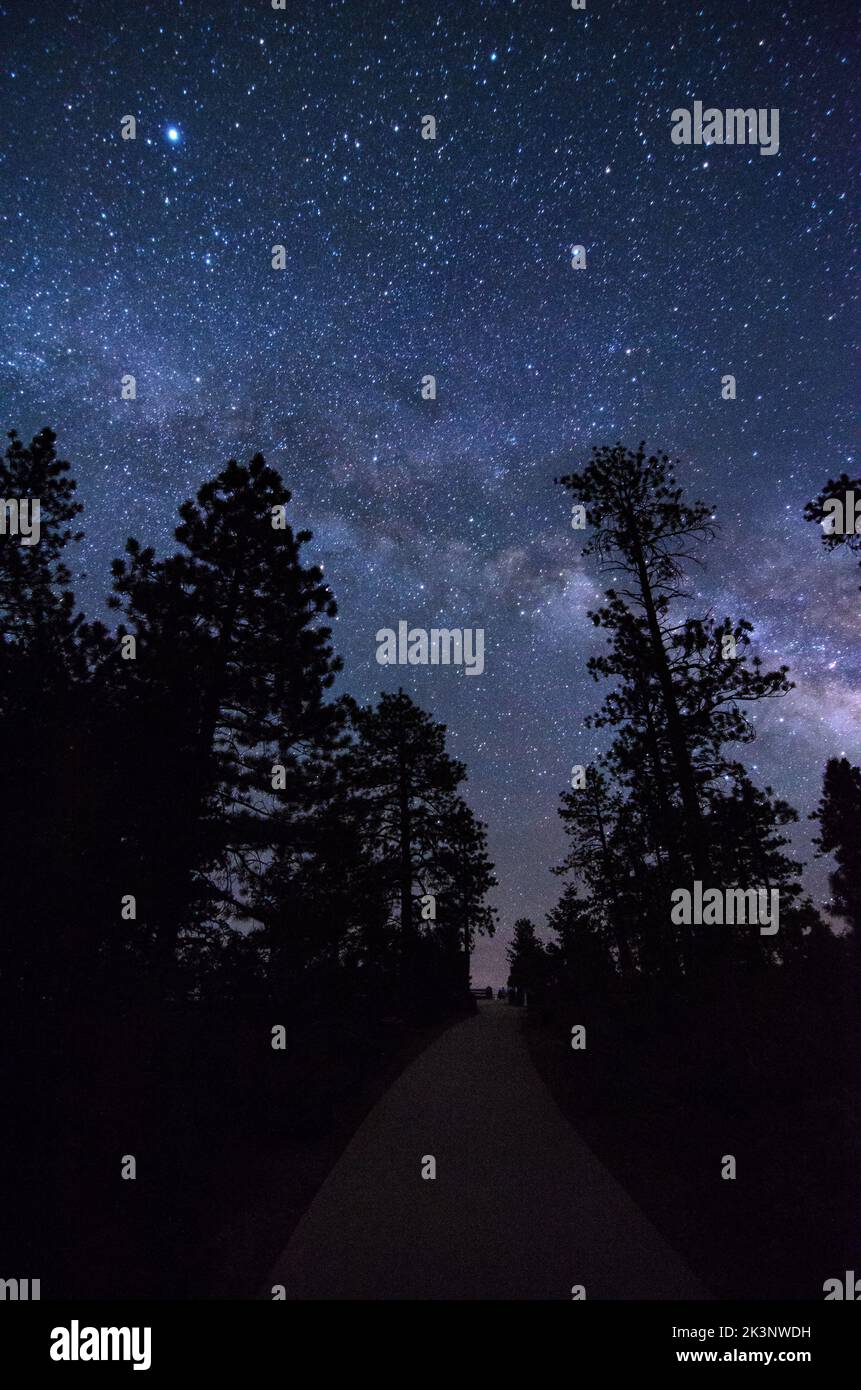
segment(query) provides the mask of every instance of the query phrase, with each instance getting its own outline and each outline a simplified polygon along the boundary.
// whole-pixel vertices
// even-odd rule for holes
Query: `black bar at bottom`
[[[0,1306],[0,1377],[13,1384],[9,1371],[49,1372],[53,1379],[129,1375],[143,1385],[187,1371],[258,1378],[273,1371],[302,1378],[358,1373],[371,1362],[382,1376],[426,1378],[438,1366],[441,1376],[473,1365],[489,1374],[521,1362],[536,1375],[539,1369],[642,1372],[703,1365],[797,1365],[817,1372],[848,1369],[857,1360],[859,1311],[836,1302],[586,1302],[556,1303],[395,1303],[384,1309],[373,1303],[315,1302],[79,1302],[5,1303]],[[54,1360],[51,1349],[72,1358]]]

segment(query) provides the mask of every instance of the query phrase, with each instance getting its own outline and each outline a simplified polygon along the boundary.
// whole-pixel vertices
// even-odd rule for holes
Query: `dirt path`
[[[564,1118],[531,1063],[520,1029],[520,1011],[493,1001],[480,1006],[479,1014],[449,1029],[408,1067],[365,1119],[300,1222],[265,1286],[284,1284],[288,1299],[571,1299],[572,1285],[584,1285],[587,1299],[681,1299],[711,1296]],[[436,1179],[421,1178],[424,1156],[436,1159]]]

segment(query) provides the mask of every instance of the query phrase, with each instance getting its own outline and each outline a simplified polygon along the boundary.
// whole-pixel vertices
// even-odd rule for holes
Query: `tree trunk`
[[[691,758],[685,739],[668,660],[653,597],[645,559],[634,518],[630,517],[633,552],[642,598],[647,620],[656,672],[663,699],[669,743],[673,758],[689,838],[694,877],[707,884],[709,879],[708,860],[704,830]]]
[[[402,976],[406,977],[412,954],[413,925],[412,916],[412,879],[410,789],[410,782],[404,742],[400,741],[398,749],[398,789],[400,862],[399,867],[401,944],[401,960]]]

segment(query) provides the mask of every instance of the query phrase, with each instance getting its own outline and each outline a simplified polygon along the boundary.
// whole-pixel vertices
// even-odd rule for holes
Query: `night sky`
[[[557,804],[573,763],[588,761],[596,743],[581,721],[603,698],[584,666],[601,642],[585,615],[606,583],[581,558],[583,535],[569,529],[570,500],[552,478],[585,462],[592,444],[646,441],[680,459],[679,481],[715,506],[720,530],[696,579],[696,611],[749,617],[765,660],[790,664],[798,689],[758,713],[759,738],[744,758],[801,812],[804,844],[828,755],[861,756],[861,657],[857,568],[845,553],[827,555],[801,509],[828,478],[852,469],[850,88],[853,6],[835,0],[696,4],[593,0],[579,13],[567,1],[288,0],[285,12],[257,3],[88,2],[2,7],[2,322],[0,384],[4,426],[29,436],[50,423],[78,479],[87,533],[76,591],[93,616],[109,586],[109,565],[129,534],[167,548],[178,504],[228,460],[261,450],[293,490],[292,524],[307,527],[341,609],[334,636],[347,665],[341,685],[364,700],[401,684],[450,729],[450,750],[468,764],[468,800],[489,826],[502,931],[476,952],[474,981],[504,982],[504,947],[517,914],[541,920],[561,888],[547,870],[562,854]],[[486,672],[377,665],[375,632],[402,619],[417,627],[484,627]],[[674,146],[669,113],[698,99],[710,106],[780,108],[780,152],[767,158],[754,146]],[[120,400],[122,374],[137,377],[137,401]],[[736,375],[738,400],[721,400],[720,377]],[[437,376],[438,400],[420,399],[424,374]],[[436,116],[438,140],[421,139],[421,116]],[[137,116],[137,140],[119,138],[124,115]],[[287,270],[271,269],[272,245],[287,247]],[[575,243],[587,247],[587,270],[570,269]],[[821,865],[807,880],[819,899],[825,891]]]

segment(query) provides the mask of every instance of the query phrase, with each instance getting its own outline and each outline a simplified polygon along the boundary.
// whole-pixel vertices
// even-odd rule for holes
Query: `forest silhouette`
[[[293,527],[290,490],[258,453],[244,466],[234,460],[180,507],[175,550],[163,558],[134,538],[112,565],[115,628],[80,613],[69,583],[83,505],[48,428],[25,446],[13,431],[0,468],[0,495],[41,499],[40,543],[0,542],[0,694],[6,875],[0,969],[4,1052],[16,1060],[5,1105],[17,1143],[4,1159],[6,1190],[20,1192],[7,1256],[28,1269],[37,1246],[46,1282],[66,1295],[182,1296],[205,1287],[215,1204],[224,1201],[224,1131],[245,1130],[252,1143],[311,1139],[333,1126],[341,1106],[416,1041],[411,1029],[433,1030],[471,1009],[469,963],[476,935],[496,929],[486,831],[462,795],[467,769],[446,751],[445,728],[401,690],[368,707],[332,690],[343,666],[333,646],[334,597],[319,566],[304,558],[311,532]],[[554,871],[565,880],[545,941],[527,918],[514,923],[509,991],[543,1033],[535,1061],[559,1095],[558,1059],[572,1022],[587,1021],[612,1044],[582,1085],[596,1106],[632,1112],[647,1068],[664,1079],[667,1097],[698,1135],[703,1121],[689,1111],[692,1088],[709,1089],[720,1114],[740,1102],[761,1119],[772,1090],[793,1085],[808,1134],[817,1132],[813,1096],[841,1096],[857,1073],[857,1051],[844,1047],[859,982],[861,770],[836,757],[825,769],[817,849],[833,856],[831,924],[808,896],[786,832],[799,814],[769,787],[757,787],[737,752],[755,737],[747,710],[792,688],[787,668],[764,669],[747,619],[690,615],[687,577],[714,533],[711,508],[685,498],[668,456],[615,446],[596,449],[584,470],[557,480],[585,510],[591,554],[615,579],[591,618],[608,642],[587,668],[606,693],[591,722],[607,746],[560,802],[568,852]],[[779,890],[780,932],[768,937],[749,925],[674,927],[669,892],[697,880],[715,887]],[[122,1156],[148,1164],[147,1183],[119,1180]],[[228,1200],[248,1198],[240,1170]],[[791,1201],[792,1175],[776,1175]]]
[[[669,456],[617,446],[597,448],[583,471],[557,480],[581,508],[591,534],[585,549],[614,580],[591,620],[606,636],[606,651],[588,661],[588,671],[607,693],[588,725],[609,737],[604,749],[560,800],[568,852],[553,870],[565,883],[548,921],[549,942],[527,917],[516,921],[509,951],[511,996],[529,1002],[532,1057],[566,1114],[721,1298],[819,1298],[830,1269],[848,1263],[859,1190],[855,1160],[861,1136],[854,1101],[861,1065],[856,1020],[861,963],[861,772],[844,757],[832,757],[824,770],[815,853],[833,855],[826,912],[808,898],[788,834],[799,813],[768,786],[758,786],[737,754],[756,737],[751,707],[785,696],[793,685],[787,667],[767,670],[756,653],[750,620],[692,612],[690,579],[716,529],[711,507],[685,498]],[[669,907],[672,891],[698,884],[726,893],[755,889],[780,895],[780,930],[766,934],[750,923],[674,924]],[[821,522],[826,499],[860,485],[843,477],[829,482],[804,515]],[[721,1182],[718,1164],[726,1150],[743,1166],[743,1181]],[[589,1038],[582,1064],[572,1069],[572,1028]],[[824,544],[857,550],[857,537],[825,535]]]

